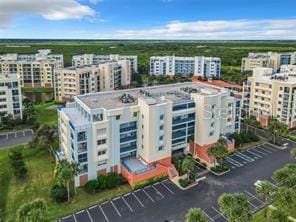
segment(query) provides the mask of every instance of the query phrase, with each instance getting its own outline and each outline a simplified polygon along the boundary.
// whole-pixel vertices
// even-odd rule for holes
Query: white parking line
[[[143,189],[143,191],[148,197],[151,201],[155,203],[155,202],[151,196],[144,190],[146,189]]]
[[[77,222],[77,220],[74,212],[73,217],[75,222]]]
[[[175,195],[175,193],[170,189],[162,182],[160,184],[164,186],[171,194]]]
[[[256,148],[259,149],[270,154],[273,153],[273,152],[263,147],[260,146]]]
[[[68,215],[68,216],[62,218],[62,220],[66,219],[70,217],[72,217],[72,215]]]
[[[229,157],[226,157],[226,160],[230,163],[237,167],[242,167],[243,165],[243,164]]]
[[[255,153],[249,150],[246,150],[246,152],[247,152],[254,155],[255,156],[259,158],[264,158],[258,154]]]
[[[109,222],[109,220],[101,206],[101,205],[98,204],[99,207],[105,218],[107,222]]]
[[[226,217],[218,210],[214,207],[212,207],[212,209],[225,219],[227,221],[228,221]]]
[[[263,201],[251,193],[246,190],[244,190],[245,193],[251,197],[257,200],[263,204],[265,204]]]
[[[252,150],[265,156],[269,155],[268,154],[264,152],[263,153],[261,149],[260,151],[258,147],[254,147],[253,149],[252,147]]]
[[[76,214],[79,214],[85,211],[84,208],[83,210],[76,212]]]
[[[91,222],[93,222],[93,219],[90,214],[87,208],[86,211],[88,215]]]
[[[116,211],[119,216],[121,217],[122,215],[121,214],[115,205],[112,200],[110,201],[112,205]]]
[[[135,197],[142,207],[144,207],[143,203],[141,202],[135,194],[136,193],[132,193],[133,196]]]
[[[215,222],[203,209],[202,211],[208,218],[211,222]]]
[[[254,162],[255,160],[251,157],[240,152],[238,153],[236,153],[236,155],[244,159],[249,162]]]
[[[152,187],[157,193],[158,194],[163,198],[165,198],[163,194],[159,191],[156,189],[154,185],[152,185]]]
[[[248,164],[246,163],[251,161],[249,161],[245,158],[235,153],[236,154],[234,154],[230,156],[235,156],[241,159],[242,159],[244,164]]]
[[[89,209],[92,209],[98,206],[96,205],[89,207]]]
[[[264,147],[270,150],[275,152],[279,151],[279,150],[272,147],[270,146],[272,145],[267,144],[269,145],[265,144],[264,143]]]
[[[133,209],[131,207],[128,203],[123,196],[121,197],[125,204],[127,205],[131,212],[133,212]]]
[[[248,200],[249,204],[253,207],[255,208],[255,211],[258,207],[253,204],[252,204],[250,200]]]

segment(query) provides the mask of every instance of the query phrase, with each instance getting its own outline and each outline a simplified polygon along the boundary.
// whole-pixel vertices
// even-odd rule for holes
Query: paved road
[[[19,131],[14,133],[0,134],[0,148],[13,146],[15,145],[27,143],[32,140],[33,132],[31,129],[26,129],[28,130]]]
[[[259,179],[266,179],[273,182],[271,178],[273,171],[278,168],[282,167],[289,162],[296,162],[290,156],[289,152],[290,148],[295,146],[292,142],[288,141],[288,149],[284,150],[279,150],[268,144],[252,148],[237,155],[230,156],[234,161],[227,161],[231,167],[231,171],[226,175],[219,177],[209,174],[206,175],[207,179],[200,182],[200,184],[186,191],[181,191],[169,181],[163,181],[152,186],[147,187],[103,203],[89,207],[66,217],[61,220],[64,222],[94,222],[98,221],[107,222],[117,222],[123,221],[132,222],[137,221],[146,222],[175,222],[184,221],[184,216],[189,208],[196,207],[202,208],[209,217],[210,221],[221,222],[226,220],[219,210],[217,203],[217,198],[223,193],[244,192],[248,197],[253,210],[260,208],[263,203],[256,195],[253,183]]]

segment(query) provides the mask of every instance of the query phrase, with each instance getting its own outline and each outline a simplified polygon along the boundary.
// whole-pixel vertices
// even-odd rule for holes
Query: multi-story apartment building
[[[210,76],[215,77],[220,77],[221,69],[221,62],[220,58],[212,57],[205,57],[201,56],[191,57],[186,57],[164,56],[154,56],[150,58],[150,75],[173,75],[178,74],[187,75],[191,74],[195,76],[210,77]]]
[[[129,86],[131,81],[130,60],[119,60],[116,62],[107,62],[101,63],[97,65],[87,65],[76,67],[69,67],[57,70],[56,74],[55,95],[56,100],[62,102],[72,100],[74,96],[84,94],[117,89],[124,87]]]
[[[116,54],[104,55],[86,54],[82,54],[80,55],[76,55],[72,57],[72,65],[76,67],[78,66],[91,65],[95,65],[106,62],[111,61],[129,60],[131,65],[131,73],[136,73],[138,72],[137,67],[137,56],[133,55],[120,55]]]
[[[256,116],[262,125],[268,125],[268,121],[269,117],[275,117],[280,121],[288,125],[289,128],[293,128],[296,127],[296,104],[295,100],[296,96],[296,79],[295,74],[283,73],[274,73],[272,68],[255,68],[253,71],[253,76],[248,78],[247,82],[244,85],[244,91],[243,96],[244,106],[248,114],[251,115]]]
[[[7,74],[3,75],[0,75],[0,113],[1,113],[5,115],[11,114],[14,118],[22,118],[22,100],[20,82],[19,78],[17,74]],[[1,118],[0,121],[1,123]]]
[[[290,65],[296,64],[296,52],[286,53],[266,52],[268,53],[249,53],[247,57],[242,58],[242,62],[241,69],[243,71],[251,71],[255,68],[259,67],[263,67],[272,68],[274,72],[275,71],[278,71],[281,65]]]
[[[280,73],[289,73],[289,75],[290,75],[294,74],[296,77],[296,65],[281,65],[280,69]]]
[[[81,172],[75,179],[75,186],[83,185],[87,180],[95,178],[99,175],[111,171],[121,173],[132,184],[151,177],[166,174],[170,177],[174,177],[177,173],[171,162],[172,152],[190,152],[205,162],[211,164],[213,159],[208,156],[207,151],[221,136],[225,136],[231,149],[234,145],[233,140],[228,139],[227,135],[239,130],[240,108],[240,101],[233,97],[228,90],[199,83],[182,83],[167,85],[96,93],[76,96],[73,103],[68,103],[65,108],[60,109],[58,113],[61,153],[57,156],[80,163]]]
[[[30,54],[26,55],[16,54],[12,54],[0,55],[0,75],[11,74],[18,74],[20,78],[20,82],[22,87],[53,87],[54,85],[55,69],[63,67],[63,55],[49,54],[51,50],[39,50],[37,54]]]

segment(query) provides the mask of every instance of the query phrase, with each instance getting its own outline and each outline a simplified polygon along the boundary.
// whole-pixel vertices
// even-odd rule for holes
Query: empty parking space
[[[91,220],[87,211],[86,210],[82,210],[74,214],[74,216],[77,222],[78,221],[91,222]]]
[[[258,152],[257,154],[253,149],[250,149],[243,151],[243,153],[248,155],[255,159],[259,159],[263,158],[262,153],[261,156]]]
[[[141,189],[134,192],[134,193],[137,198],[142,202],[144,206],[148,206],[153,203],[155,203],[154,199],[143,189]]]
[[[170,181],[169,180],[165,180],[160,183],[171,193],[174,194],[178,192],[180,192],[179,188],[174,184]]]
[[[264,202],[256,195],[257,194],[250,191],[245,190],[244,192],[248,198],[248,202],[249,202],[251,206],[252,212],[254,212],[260,208],[264,206]]]
[[[159,201],[164,198],[164,195],[153,185],[146,187],[145,190],[151,197],[154,201]]]
[[[230,157],[226,157],[226,161],[235,167],[241,167],[244,165],[233,158],[231,157]]]
[[[118,210],[122,216],[129,214],[131,212],[133,212],[133,210],[127,202],[122,199],[122,197],[118,197],[118,198],[112,200],[114,205],[115,205]]]
[[[261,146],[257,146],[257,147],[253,149],[257,149],[255,150],[262,152],[260,153],[264,153],[268,155],[273,153],[274,152],[270,150],[265,147],[263,146],[265,145],[259,145]]]
[[[126,194],[122,197],[129,205],[133,210],[135,212],[139,210],[140,208],[144,207],[143,203],[136,197],[134,193],[130,193]]]
[[[98,205],[94,205],[94,206],[88,208],[88,213],[89,211],[90,216],[94,222],[105,222],[109,220],[106,220],[104,214]]]
[[[120,216],[119,212],[118,214],[118,209],[115,207],[114,206],[111,201],[107,201],[109,202],[102,203],[101,206],[102,210],[108,219],[110,221],[117,220]]]
[[[159,183],[154,184],[155,188],[160,192],[162,193],[162,194],[165,198],[169,198],[169,197],[174,195],[174,192],[171,191],[166,188],[163,184],[164,183],[157,182]]]
[[[227,219],[217,208],[217,207],[212,206],[212,207],[205,210],[204,211],[207,216],[209,219],[209,221],[216,222],[226,222],[227,220]]]
[[[245,161],[249,162],[253,162],[256,160],[250,157],[251,156],[246,155],[241,152],[237,152],[239,153],[235,153],[234,155],[244,160]]]
[[[280,150],[276,148],[272,145],[270,144],[263,144],[262,147],[264,147],[266,149],[270,150],[272,152],[277,152]]]

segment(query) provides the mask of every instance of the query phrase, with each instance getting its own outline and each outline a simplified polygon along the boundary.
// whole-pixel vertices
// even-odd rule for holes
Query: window
[[[162,151],[163,150],[163,146],[159,146],[158,149],[158,151]]]
[[[160,128],[160,130],[163,130],[164,129],[164,125],[161,125]]]
[[[107,162],[107,160],[102,160],[104,161],[99,161],[97,162],[97,166],[105,165]]]
[[[159,140],[163,140],[163,136],[161,136],[160,135]]]
[[[133,115],[133,117],[137,117],[137,112],[134,112]]]
[[[100,139],[102,140],[97,140],[97,145],[107,144],[106,143],[106,139]]]
[[[103,151],[98,151],[98,156],[105,155],[106,154],[106,150],[101,150]]]
[[[164,115],[162,115],[164,114],[160,115],[160,120],[163,120],[164,119]]]
[[[119,120],[120,119],[120,115],[116,115],[116,120]]]

